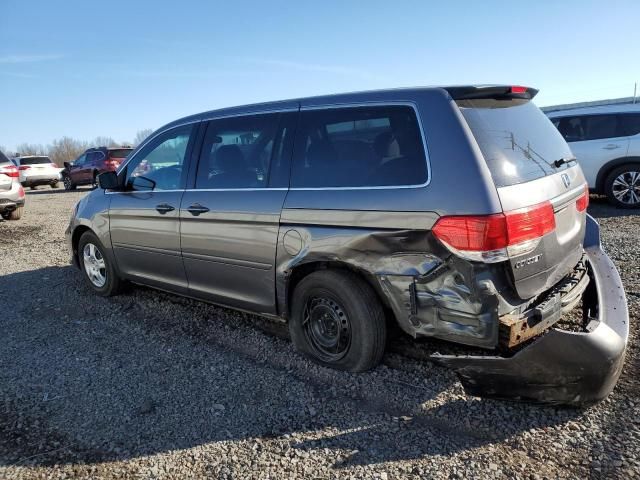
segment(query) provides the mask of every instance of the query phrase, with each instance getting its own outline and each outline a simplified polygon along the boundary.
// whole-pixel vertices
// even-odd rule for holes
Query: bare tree
[[[120,145],[113,139],[113,138],[105,136],[98,136],[91,142],[91,146],[96,147],[115,147]]]
[[[53,162],[60,166],[64,165],[64,162],[71,161],[78,157],[83,152],[87,149],[87,143],[66,136],[54,141],[49,147],[49,156]]]
[[[137,146],[144,141],[147,137],[153,133],[153,129],[144,129],[138,131],[134,139],[133,146]]]
[[[30,155],[46,155],[47,151],[45,147],[41,144],[22,143],[16,146],[16,155],[23,155],[21,156]]]

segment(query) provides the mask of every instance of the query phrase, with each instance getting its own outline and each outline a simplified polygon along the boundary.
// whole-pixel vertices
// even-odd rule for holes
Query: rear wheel
[[[92,183],[92,188],[94,188],[94,189],[98,187],[98,182],[97,180],[98,172],[96,171],[93,172]]]
[[[14,210],[10,212],[4,213],[3,212],[2,217],[6,220],[18,220],[21,218],[23,211],[24,207],[23,206],[19,206]]]
[[[293,293],[292,313],[289,326],[293,343],[302,352],[315,361],[329,367],[354,372],[366,371],[378,365],[383,355],[386,341],[386,325],[384,311],[373,289],[365,282],[353,273],[333,270],[325,270],[312,273],[300,282]]]
[[[59,184],[59,182],[57,181],[50,183],[51,188],[58,188]]]
[[[75,190],[76,186],[69,175],[64,175],[63,178],[63,183],[65,190],[69,191],[71,190]]]
[[[636,164],[630,164],[615,168],[607,177],[605,181],[605,192],[610,203],[622,208],[640,208],[640,165]]]
[[[100,296],[111,296],[116,294],[120,291],[122,282],[117,275],[112,262],[105,253],[105,248],[93,232],[87,230],[80,238],[78,245],[78,260],[84,274],[84,278],[92,289]]]

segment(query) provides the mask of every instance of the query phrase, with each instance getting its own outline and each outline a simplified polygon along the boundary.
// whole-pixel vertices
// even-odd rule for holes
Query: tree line
[[[64,162],[73,161],[88,148],[107,146],[105,147],[137,146],[143,141],[152,133],[152,129],[145,129],[137,132],[133,142],[123,142],[119,143],[110,137],[101,136],[97,137],[90,142],[79,140],[66,136],[55,140],[49,145],[26,143],[22,143],[16,146],[15,151],[9,151],[0,145],[0,150],[9,157],[32,155],[47,155],[57,166],[63,166]]]

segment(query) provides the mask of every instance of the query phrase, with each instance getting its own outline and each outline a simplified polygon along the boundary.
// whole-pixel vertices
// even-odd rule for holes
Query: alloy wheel
[[[106,284],[107,279],[106,266],[104,257],[98,247],[92,243],[88,243],[84,246],[83,253],[83,263],[85,271],[89,279],[94,286],[101,288]]]
[[[612,192],[615,198],[622,203],[628,205],[636,205],[640,203],[640,172],[636,171],[626,171],[628,172],[623,172],[614,179],[612,186]]]

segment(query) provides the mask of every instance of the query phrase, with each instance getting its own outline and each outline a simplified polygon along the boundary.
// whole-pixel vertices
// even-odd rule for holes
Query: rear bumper
[[[51,184],[59,181],[59,173],[54,174],[39,175],[27,176],[19,180],[23,186],[27,187],[41,185]]]
[[[629,332],[629,319],[626,299],[622,283],[616,267],[601,247],[599,239],[599,226],[593,218],[587,215],[587,230],[585,238],[585,253],[590,266],[590,275],[594,286],[585,292],[583,300],[597,310],[596,319],[591,321],[586,332],[572,332],[553,328],[511,357],[487,356],[433,356],[434,361],[455,369],[466,391],[472,395],[555,404],[586,405],[602,400],[612,391],[621,373]]]
[[[0,213],[11,212],[17,208],[25,204],[24,197],[16,200],[6,199],[0,199]]]

